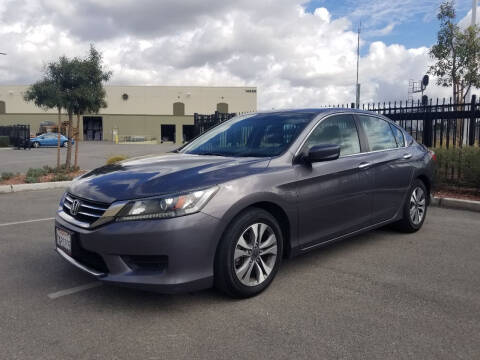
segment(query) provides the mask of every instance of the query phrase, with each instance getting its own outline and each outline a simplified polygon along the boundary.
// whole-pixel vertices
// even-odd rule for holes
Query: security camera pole
[[[360,39],[361,25],[361,21],[358,28],[357,41],[357,62],[356,81],[356,101],[355,103],[357,110],[360,106],[360,93],[359,74],[359,60],[360,54],[359,49]]]
[[[477,1],[478,0],[472,0],[472,11],[471,22],[471,26],[475,26],[476,24]],[[463,144],[466,145],[467,143],[467,138],[469,122],[466,118],[464,121],[463,132]],[[470,87],[465,97],[465,100],[468,101],[471,99],[471,87]]]

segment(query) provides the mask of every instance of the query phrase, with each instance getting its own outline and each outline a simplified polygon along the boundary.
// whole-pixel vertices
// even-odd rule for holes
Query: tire
[[[407,233],[412,233],[418,231],[422,226],[425,220],[427,213],[427,200],[428,192],[426,186],[422,181],[417,179],[413,183],[409,190],[402,212],[403,212],[403,218],[399,221],[393,224],[395,229]]]
[[[32,145],[34,148],[38,148],[40,145],[40,143],[36,141],[35,142],[34,141]]]
[[[62,147],[67,147],[68,146],[68,142],[66,141],[65,140],[62,144]]]
[[[218,246],[215,261],[214,271],[215,287],[229,296],[236,298],[246,298],[254,296],[266,289],[272,282],[279,268],[283,253],[283,237],[281,228],[275,218],[265,210],[252,207],[239,214],[227,228]],[[255,229],[258,235],[262,231],[262,236],[255,246]]]

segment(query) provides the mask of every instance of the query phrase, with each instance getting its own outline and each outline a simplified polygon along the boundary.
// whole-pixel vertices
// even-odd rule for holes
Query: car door
[[[365,158],[368,165],[374,172],[374,189],[372,193],[373,206],[372,211],[372,223],[375,224],[387,221],[393,218],[401,208],[405,199],[405,195],[410,185],[413,172],[413,167],[410,159],[412,155],[406,150],[403,132],[394,125],[385,120],[378,117],[366,115],[358,115],[360,130],[363,132],[369,147],[369,151]]]
[[[370,170],[362,166],[364,161],[362,152],[362,148],[355,118],[352,114],[337,114],[324,119],[320,122],[307,138],[300,151],[306,154],[311,146],[326,144],[336,144],[341,146],[340,156],[337,160],[313,163],[309,165],[294,165],[297,173],[297,184],[299,204],[299,242],[302,247],[306,248],[342,235],[350,233],[369,225],[372,204],[370,191],[373,175]]]
[[[50,146],[54,146],[56,145],[56,141],[57,139],[56,134],[55,134],[49,133],[51,134],[46,135],[47,145]]]

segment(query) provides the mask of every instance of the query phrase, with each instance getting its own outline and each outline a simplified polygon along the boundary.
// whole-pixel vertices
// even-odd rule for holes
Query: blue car
[[[58,134],[56,133],[46,133],[30,139],[31,145],[36,148],[40,147],[41,146],[57,146],[58,142]],[[60,139],[60,143],[62,147],[66,147],[68,143],[68,138],[61,134]],[[70,144],[74,144],[73,138]]]

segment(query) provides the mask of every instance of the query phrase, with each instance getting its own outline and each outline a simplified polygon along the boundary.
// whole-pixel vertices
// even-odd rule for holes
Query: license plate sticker
[[[71,243],[72,245],[71,238],[71,234],[61,229],[57,228],[56,229],[56,246],[60,249],[67,253],[69,255],[71,255],[72,250],[70,249],[72,248]]]

